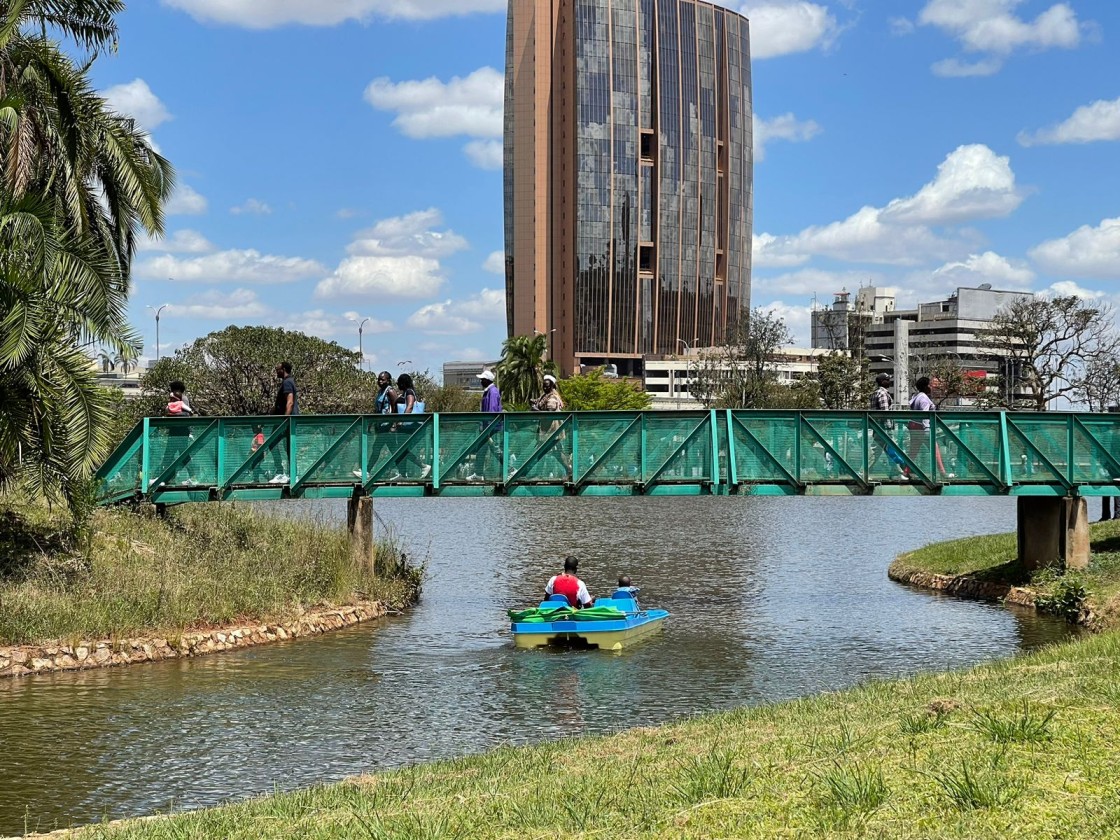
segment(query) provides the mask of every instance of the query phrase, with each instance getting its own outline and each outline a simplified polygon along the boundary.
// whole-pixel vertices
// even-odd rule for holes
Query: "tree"
[[[599,368],[561,381],[558,386],[567,411],[599,411],[616,410],[637,411],[649,409],[653,397],[631,380],[603,377],[604,368]]]
[[[306,414],[367,413],[372,411],[377,375],[357,369],[358,353],[347,350],[336,343],[280,328],[232,326],[199,339],[153,366],[143,377],[142,386],[149,395],[144,409],[153,414],[164,403],[167,385],[178,378],[187,385],[193,408],[210,415],[240,416],[270,414],[273,408],[278,382],[274,370],[279,361],[290,361],[298,388],[300,411]]]
[[[544,360],[547,347],[547,336],[539,333],[532,336],[525,335],[509,337],[503,344],[502,355],[495,372],[497,376],[504,403],[511,407],[516,406],[524,406],[541,394],[543,375],[554,368],[553,364]]]
[[[1085,403],[1089,411],[1102,412],[1120,401],[1120,353],[1107,353],[1093,359],[1086,365],[1078,387],[1074,393],[1075,397]]]
[[[961,398],[979,400],[987,389],[986,377],[982,379],[972,375],[962,365],[957,358],[943,357],[929,361],[926,374],[931,379],[931,388],[936,398],[935,403],[940,408],[955,399],[958,406]]]
[[[1112,310],[1108,305],[1092,305],[1075,296],[1048,298],[1033,296],[1015,300],[992,319],[990,327],[979,333],[982,348],[1003,359],[1007,370],[1019,372],[1009,377],[1009,381],[983,395],[985,403],[1044,411],[1054,398],[1074,396],[1081,391],[1088,367],[1096,361],[1116,353],[1118,346]],[[1018,391],[1025,391],[1028,396],[1018,406],[1012,396]]]
[[[830,353],[818,359],[816,379],[819,384],[820,399],[825,408],[837,410],[861,409],[866,407],[869,394],[868,372],[865,364],[857,359],[841,353]]]
[[[729,329],[727,344],[702,356],[690,373],[690,392],[707,407],[734,408],[765,408],[775,385],[779,385],[777,373],[774,367],[774,358],[780,348],[793,340],[782,318],[759,309],[755,309]]]
[[[97,380],[82,346],[105,346],[105,355],[134,353],[137,339],[126,318],[130,266],[139,233],[162,234],[162,207],[172,188],[172,170],[130,118],[113,113],[91,87],[87,72],[98,51],[116,43],[116,14],[124,8],[121,0],[9,0],[0,3],[0,208],[0,483],[22,479],[31,492],[73,499],[109,448],[112,401]],[[64,37],[91,55],[77,65],[47,33]]]
[[[424,400],[426,411],[431,412],[477,412],[480,407],[480,398],[477,393],[470,393],[462,387],[436,383],[429,371],[421,372],[417,371],[412,373],[415,388],[420,398]]]

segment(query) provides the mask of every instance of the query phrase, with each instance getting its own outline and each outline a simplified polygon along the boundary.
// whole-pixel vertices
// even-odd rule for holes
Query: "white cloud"
[[[813,268],[806,268],[774,276],[753,275],[752,280],[752,294],[758,291],[780,296],[798,295],[807,297],[817,294],[820,303],[829,303],[832,295],[842,289],[853,289],[871,283],[879,285],[874,277],[869,277],[867,271],[830,271]]]
[[[477,294],[465,300],[459,301],[448,300],[423,306],[408,318],[407,323],[410,328],[431,334],[444,335],[458,335],[476,332],[483,328],[483,322],[505,320],[505,294],[499,290],[483,289]]]
[[[993,75],[1001,70],[1004,63],[999,59],[985,59],[972,62],[963,61],[956,58],[949,58],[934,63],[931,68],[935,75],[947,78],[983,77]]]
[[[260,321],[266,318],[271,312],[270,308],[260,299],[256,292],[246,289],[237,289],[227,294],[214,290],[205,292],[173,306],[175,315],[199,319],[220,320],[230,323],[240,321]]]
[[[213,250],[214,246],[199,232],[188,229],[182,229],[157,240],[146,235],[142,237],[138,243],[138,250],[145,251],[159,251],[167,253],[207,253]]]
[[[1076,277],[1112,280],[1120,280],[1120,218],[1104,219],[1096,228],[1085,225],[1064,238],[1047,241],[1029,251],[1029,256],[1042,268],[1049,273],[1071,275]]]
[[[478,168],[486,170],[502,170],[504,160],[503,151],[503,143],[499,140],[475,140],[467,143],[464,147],[464,152],[470,161]]]
[[[322,337],[357,336],[356,313],[350,312],[339,314],[320,309],[316,309],[301,313],[282,321],[282,326],[288,329]],[[363,327],[363,335],[392,333],[396,328],[392,321],[370,318]],[[376,362],[376,357],[366,352],[367,361]],[[357,352],[358,346],[350,348]],[[363,319],[357,318],[359,322]]]
[[[135,267],[135,273],[142,277],[171,279],[182,282],[211,283],[229,282],[277,284],[288,283],[320,275],[326,270],[316,261],[301,258],[264,255],[253,249],[222,251],[199,257],[184,259],[167,254],[144,261]]]
[[[932,274],[934,281],[944,281],[950,285],[964,287],[985,282],[990,282],[1004,288],[1029,288],[1036,275],[1030,268],[1021,263],[1014,263],[1006,258],[991,251],[978,254],[970,254],[966,260],[947,263],[936,269]]]
[[[165,205],[164,210],[167,215],[201,215],[206,213],[208,206],[207,199],[185,183],[179,183],[168,201]]]
[[[252,28],[269,28],[293,23],[322,26],[330,26],[349,20],[365,21],[375,17],[394,19],[424,20],[480,12],[500,12],[506,9],[506,0],[318,0],[312,3],[305,0],[161,0],[165,5],[181,9],[199,21],[232,24]]]
[[[374,302],[387,298],[414,299],[434,296],[444,284],[441,263],[435,259],[417,256],[354,256],[343,260],[332,275],[318,284],[314,295],[321,299],[352,299],[361,298]]]
[[[493,251],[487,258],[483,264],[483,269],[490,273],[501,275],[505,275],[505,255],[503,251]]]
[[[751,56],[755,61],[829,46],[839,31],[836,19],[825,6],[803,0],[770,0],[770,2],[747,3],[742,6],[742,12],[750,19],[751,45]]]
[[[245,214],[254,215],[268,215],[272,213],[272,208],[265,202],[255,198],[248,198],[243,204],[230,208],[230,213],[236,215],[241,215]]]
[[[102,95],[111,109],[122,115],[132,117],[139,126],[149,133],[172,117],[162,101],[154,93],[143,79],[137,78],[131,82],[111,87],[104,91]]]
[[[380,220],[372,227],[358,233],[355,239],[348,247],[348,252],[353,255],[390,256],[403,256],[412,255],[441,258],[468,248],[469,244],[463,237],[449,230],[438,231],[432,228],[442,225],[442,214],[437,208],[430,208],[402,216]]]
[[[1041,293],[1048,298],[1057,297],[1076,297],[1086,301],[1102,300],[1106,297],[1105,293],[1097,290],[1089,290],[1072,281],[1060,281],[1053,284]]]
[[[503,120],[504,75],[493,67],[483,67],[464,77],[453,77],[450,82],[445,83],[434,77],[422,80],[395,83],[386,77],[376,78],[365,90],[365,100],[377,109],[395,112],[397,116],[393,123],[406,136],[417,138],[444,137],[463,135],[480,138],[498,138],[502,136]]]
[[[757,267],[791,267],[804,264],[813,256],[823,256],[846,261],[904,265],[913,265],[925,260],[960,256],[963,260],[977,245],[975,234],[960,230],[953,239],[939,235],[931,228],[979,219],[1005,216],[1013,211],[1023,200],[1007,157],[998,157],[984,145],[960,146],[949,154],[939,167],[937,177],[912,196],[893,200],[884,209],[866,206],[841,221],[807,228],[793,236],[780,236],[764,233],[754,236],[754,260]]]
[[[914,22],[906,18],[894,17],[889,20],[889,25],[892,35],[901,37],[912,34],[916,28]]]
[[[1088,105],[1080,107],[1064,122],[1036,132],[1032,134],[1024,132],[1018,136],[1018,141],[1025,146],[1052,144],[1083,143],[1120,140],[1120,98],[1111,101],[1099,100]]]
[[[753,134],[754,148],[754,160],[758,162],[764,159],[766,144],[774,140],[784,140],[792,142],[799,142],[808,141],[821,132],[820,126],[814,120],[800,121],[791,113],[787,113],[769,120],[754,116]]]
[[[780,300],[760,305],[756,308],[782,319],[793,336],[793,346],[802,347],[809,347],[811,343],[810,337],[811,331],[811,306],[788,304]]]
[[[918,24],[936,27],[955,39],[966,53],[985,54],[985,58],[973,63],[951,60],[939,62],[932,69],[940,75],[987,75],[997,71],[1005,58],[1020,48],[1043,50],[1054,48],[1076,48],[1081,42],[1082,28],[1073,9],[1067,3],[1058,3],[1039,14],[1033,21],[1027,21],[1015,15],[1014,11],[1024,0],[929,0],[918,16]]]
[[[984,144],[959,146],[940,165],[935,180],[927,184],[913,197],[893,200],[883,211],[884,219],[898,222],[937,225],[957,223],[983,218],[1003,217],[1011,213],[1022,203],[1023,195],[1017,188],[1008,156],[998,156]]]

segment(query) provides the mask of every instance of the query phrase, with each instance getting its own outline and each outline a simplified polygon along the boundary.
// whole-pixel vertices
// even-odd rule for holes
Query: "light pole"
[[[678,343],[684,346],[686,355],[686,375],[685,380],[690,390],[690,400],[691,398],[691,363],[690,359],[692,351],[692,346],[687,342],[682,339],[677,339]],[[677,409],[681,410],[681,390],[680,383],[674,382],[677,401]],[[698,337],[694,337],[692,341],[694,344],[698,341]],[[676,378],[676,374],[674,371],[674,381]]]
[[[363,338],[364,325],[371,319],[367,317],[360,320],[356,317],[352,317],[348,320],[359,324],[358,328],[359,342],[359,368],[364,371],[364,361]]]
[[[543,332],[534,328],[534,335],[547,335],[548,345],[547,350],[549,360],[554,360],[553,343],[553,335],[557,330],[558,328],[549,329],[547,332]]]
[[[154,311],[155,315],[156,335],[156,360],[159,361],[160,357],[160,324],[161,314],[164,309],[170,307],[169,302],[157,307],[149,305],[146,308]]]

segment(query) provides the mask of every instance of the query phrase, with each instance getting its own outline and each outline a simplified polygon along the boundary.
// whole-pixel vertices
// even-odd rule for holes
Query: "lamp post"
[[[169,302],[157,307],[149,305],[146,308],[154,311],[155,315],[156,337],[156,360],[159,361],[160,357],[160,324],[161,314],[164,309],[170,307]]]
[[[558,328],[549,329],[547,332],[543,332],[534,328],[534,335],[547,335],[548,339],[548,344],[547,351],[549,360],[554,358],[553,345],[553,335],[557,330]]]
[[[359,319],[355,317],[348,318],[351,322],[358,323],[359,347],[359,368],[364,371],[364,362],[363,335],[364,325],[371,319],[368,317],[362,318],[359,323]]]
[[[691,398],[691,361],[689,360],[692,352],[692,346],[687,342],[682,339],[677,339],[678,344],[684,345],[686,356],[686,368],[687,374],[685,378],[687,384],[690,390],[690,400]],[[681,390],[680,383],[676,382],[676,374],[674,371],[674,388],[676,393],[677,405],[677,409],[681,410]],[[694,337],[692,341],[694,344],[698,341],[698,337]]]

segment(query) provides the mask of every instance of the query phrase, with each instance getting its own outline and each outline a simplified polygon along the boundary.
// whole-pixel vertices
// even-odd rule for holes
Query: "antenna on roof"
[[[978,288],[981,290],[992,290],[992,283],[984,283],[980,284]]]

